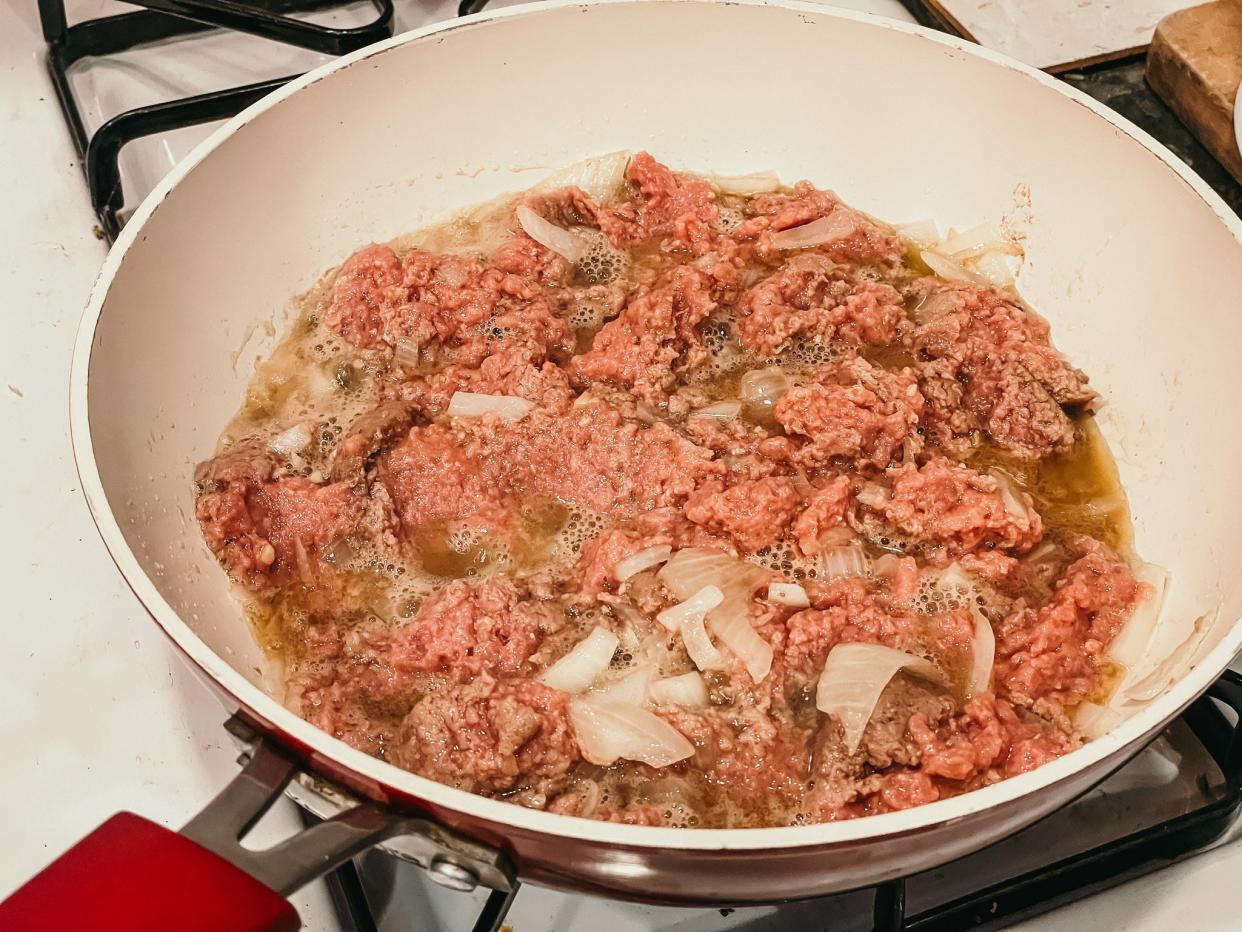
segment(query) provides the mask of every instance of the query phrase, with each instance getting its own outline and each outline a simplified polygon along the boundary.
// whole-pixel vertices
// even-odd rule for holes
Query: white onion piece
[[[737,597],[749,601],[756,590],[770,579],[771,574],[756,565],[737,559],[719,551],[702,548],[684,548],[675,552],[659,572],[658,578],[678,599],[687,599],[706,586],[716,586],[725,596],[726,600]]]
[[[539,679],[544,685],[570,693],[578,693],[588,688],[609,665],[619,643],[617,636],[602,627],[596,627],[568,653],[543,672]]]
[[[891,553],[886,553],[873,561],[871,569],[873,574],[877,577],[889,577],[895,574],[899,568],[901,558]]]
[[[967,684],[967,694],[968,698],[990,691],[991,680],[995,657],[996,644],[994,630],[990,622],[973,600],[969,606],[973,621],[974,632],[972,640],[972,659],[969,680]]]
[[[753,682],[760,683],[772,669],[773,649],[755,630],[748,617],[748,608],[746,604],[730,601],[710,613],[707,620],[711,633],[733,653],[744,665]]]
[[[867,575],[868,569],[867,559],[862,547],[856,544],[828,547],[821,551],[819,561],[820,567],[819,578],[826,583],[839,578]]]
[[[873,509],[878,509],[888,502],[890,497],[889,491],[877,483],[867,482],[855,496],[859,502]]]
[[[537,185],[536,190],[549,191],[568,186],[576,186],[597,200],[605,200],[615,194],[622,184],[630,156],[629,151],[619,151],[579,162],[554,172]]]
[[[715,189],[723,193],[744,196],[750,196],[777,191],[782,186],[779,178],[774,172],[758,172],[743,175],[731,176],[709,174],[705,177]]]
[[[639,761],[654,767],[664,767],[694,755],[694,747],[685,737],[667,722],[650,712],[632,704],[576,696],[570,703],[570,718],[577,742],[586,760],[599,766],[608,766],[620,759]]]
[[[697,418],[721,420],[731,420],[740,416],[742,405],[740,401],[720,401],[696,410],[689,415],[690,418]]]
[[[590,250],[590,244],[582,237],[570,231],[552,224],[527,205],[519,205],[516,209],[515,214],[523,230],[534,240],[573,264],[584,258]]]
[[[931,248],[937,245],[941,239],[939,229],[935,221],[927,219],[910,223],[897,225],[895,228],[902,237],[918,246],[925,248]]]
[[[589,695],[604,700],[642,706],[646,703],[649,688],[653,675],[653,668],[649,665],[644,665],[620,677],[598,685],[590,691]]]
[[[717,586],[709,585],[704,587],[689,598],[659,613],[655,619],[671,631],[678,631],[686,620],[696,617],[702,619],[708,611],[721,604],[724,598],[723,592]]]
[[[1013,270],[1004,254],[998,251],[987,251],[972,261],[972,268],[976,277],[995,287],[1002,287],[1013,284],[1014,279]]]
[[[975,277],[960,264],[952,259],[934,250],[923,250],[920,255],[924,263],[939,277],[950,280],[975,281]]]
[[[420,347],[417,341],[406,338],[398,339],[394,347],[394,355],[397,362],[402,366],[409,369],[416,369],[420,363]]]
[[[1005,510],[1009,516],[1029,527],[1031,522],[1031,516],[1030,509],[1023,499],[1021,491],[1008,475],[997,469],[988,470],[988,475],[996,481],[1001,495]]]
[[[714,586],[724,594],[724,601],[707,614],[707,626],[712,635],[743,663],[754,682],[759,683],[770,671],[773,653],[771,646],[756,633],[749,620],[749,609],[756,591],[771,579],[771,574],[759,567],[716,551],[698,548],[686,548],[676,552],[660,571],[658,577],[676,597],[685,599],[705,586]]]
[[[534,407],[530,401],[516,396],[497,395],[458,391],[451,397],[446,414],[451,417],[476,417],[491,413],[495,414],[507,421],[514,422],[520,420]]]
[[[1128,685],[1123,685],[1124,694],[1117,697],[1120,709],[1127,710],[1144,706],[1159,696],[1179,677],[1187,672],[1197,651],[1205,639],[1210,628],[1207,615],[1194,620],[1189,635],[1149,671],[1144,670],[1140,678]]]
[[[835,718],[843,727],[846,746],[851,755],[858,749],[867,725],[886,687],[896,673],[904,669],[916,675],[940,684],[944,682],[942,673],[926,659],[881,645],[868,643],[846,643],[835,646],[830,653],[818,683],[816,705],[819,710]]]
[[[760,369],[751,369],[741,377],[739,389],[740,398],[744,403],[766,407],[771,407],[791,388],[791,382],[787,375],[778,367],[768,367]]]
[[[672,551],[670,545],[656,545],[637,552],[619,561],[614,568],[614,576],[619,581],[625,581],[638,573],[665,562],[669,559]]]
[[[1123,720],[1124,716],[1114,708],[1085,701],[1076,706],[1072,713],[1072,720],[1076,729],[1089,739],[1096,739],[1108,732]]]
[[[772,235],[772,246],[784,250],[806,248],[836,242],[847,238],[854,234],[865,220],[859,213],[843,206],[838,206],[826,216],[802,225],[784,230]]]
[[[1135,672],[1148,651],[1165,598],[1168,586],[1169,574],[1162,568],[1154,564],[1144,564],[1135,574],[1136,578],[1152,586],[1153,594],[1137,605],[1122,630],[1109,646],[1108,657]]]
[[[269,442],[269,448],[278,454],[284,456],[290,456],[302,452],[311,444],[312,440],[310,429],[306,424],[302,423],[289,428],[272,438]]]
[[[959,262],[980,255],[984,252],[1007,248],[999,231],[992,224],[984,223],[962,232],[950,231],[949,235],[936,247],[938,252]]]
[[[778,604],[802,608],[809,607],[810,603],[807,592],[801,585],[792,583],[770,583],[766,594],[769,601]]]
[[[728,660],[712,643],[704,626],[703,614],[696,614],[683,620],[680,626],[682,641],[691,660],[699,670],[722,670],[728,667]]]
[[[656,680],[649,685],[650,694],[654,702],[661,705],[671,705],[686,708],[703,708],[709,704],[709,696],[705,682],[699,673],[691,672],[678,676]]]

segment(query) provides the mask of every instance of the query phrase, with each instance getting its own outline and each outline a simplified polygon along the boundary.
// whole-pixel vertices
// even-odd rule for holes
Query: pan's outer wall
[[[1173,168],[1157,144],[1044,76],[916,29],[810,5],[631,1],[588,6],[559,3],[509,10],[404,36],[326,67],[235,119],[174,171],[138,212],[108,259],[82,325],[72,376],[73,435],[85,493],[113,558],[158,623],[216,686],[302,753],[316,771],[377,799],[430,810],[448,824],[506,847],[529,880],[643,899],[745,903],[826,893],[916,871],[979,848],[1066,803],[1132,754],[1215,677],[1239,646],[1240,592],[1231,569],[1242,552],[1242,506],[1230,465],[1242,458],[1242,440],[1219,424],[1221,400],[1242,397],[1242,367],[1236,365],[1242,268],[1236,221],[1199,181]],[[385,239],[502,192],[528,186],[551,169],[592,155],[638,147],[676,165],[731,174],[771,168],[787,180],[807,177],[880,217],[899,221],[930,217],[959,228],[1003,218],[1025,239],[1024,294],[1051,319],[1060,346],[1089,373],[1110,403],[1101,418],[1134,503],[1140,552],[1171,569],[1176,582],[1167,615],[1183,624],[1203,614],[1209,638],[1167,693],[1112,734],[1038,771],[956,799],[851,823],[770,830],[690,831],[583,822],[470,796],[396,770],[316,731],[263,692],[263,663],[241,614],[194,524],[191,475],[242,398],[255,359],[273,346],[261,324],[282,324],[289,299],[363,242]]]

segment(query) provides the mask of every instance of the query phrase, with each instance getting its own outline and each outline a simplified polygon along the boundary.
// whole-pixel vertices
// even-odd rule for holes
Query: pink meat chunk
[[[609,322],[596,334],[591,350],[573,358],[568,365],[569,374],[580,383],[604,382],[625,388],[641,399],[657,404],[664,402],[680,371],[697,367],[706,361],[707,354],[699,327],[716,309],[709,277],[700,270],[683,266],[677,268],[667,281],[633,298],[617,318]]]
[[[919,467],[909,464],[891,471],[892,497],[877,508],[878,513],[905,538],[948,555],[964,554],[982,547],[995,547],[1014,552],[1025,552],[1041,540],[1043,529],[1042,519],[1034,509],[1031,497],[1026,492],[1017,492],[1020,501],[1008,504],[997,479],[943,458],[935,458]]]
[[[549,787],[565,776],[580,756],[568,719],[569,695],[531,680],[503,681],[483,672],[470,683],[457,684],[424,697],[407,715],[396,737],[391,756],[398,765],[429,778],[471,792],[498,793],[524,786]]]
[[[835,530],[845,527],[852,486],[851,478],[843,475],[832,478],[811,497],[805,508],[797,517],[793,526],[793,534],[802,553],[808,556],[814,556],[823,550],[825,537]]]
[[[685,506],[686,517],[714,533],[729,536],[741,550],[752,552],[780,538],[799,509],[800,498],[789,479],[775,477],[739,482],[725,489],[718,483],[708,483],[691,495]]]
[[[1093,544],[1085,555],[1071,565],[1058,584],[1049,603],[1038,610],[1021,607],[999,627],[994,680],[1015,703],[1058,712],[1092,696],[1099,687],[1102,662],[1108,646],[1128,621],[1138,603],[1152,594],[1150,585],[1137,581],[1130,569],[1100,544]]]
[[[575,397],[565,371],[551,362],[540,362],[523,346],[501,345],[477,367],[452,363],[434,374],[385,387],[389,396],[401,398],[431,416],[440,416],[446,411],[454,393],[459,391],[486,394],[520,397],[551,413],[559,413],[568,409]]]
[[[897,339],[903,323],[907,323],[901,296],[892,286],[866,281],[852,283],[847,273],[823,255],[805,254],[796,257],[771,276],[746,292],[741,298],[738,331],[743,344],[760,358],[776,355],[796,337],[814,337],[825,343],[834,338],[856,345],[886,345]]]
[[[626,171],[626,179],[639,193],[638,199],[597,210],[597,224],[614,245],[625,248],[658,236],[670,236],[675,233],[683,243],[697,237],[706,237],[717,222],[719,214],[715,194],[710,185],[701,179],[673,172],[646,152],[639,152],[632,157]]]
[[[396,672],[441,672],[463,682],[485,671],[500,675],[515,675],[531,672],[527,663],[546,635],[560,628],[558,616],[538,603],[528,600],[512,583],[501,577],[489,577],[475,584],[460,580],[450,583],[433,595],[409,622],[393,630],[385,658]]]
[[[876,368],[859,356],[820,367],[815,382],[793,388],[776,403],[774,415],[778,423],[790,434],[805,438],[807,442],[796,455],[799,462],[809,467],[821,467],[835,460],[884,468],[917,452],[920,442],[915,430],[924,404],[913,373],[907,369],[896,372]]]
[[[513,241],[489,264],[468,256],[435,254],[415,249],[399,259],[388,246],[370,245],[351,256],[341,268],[334,283],[332,301],[324,316],[327,326],[357,347],[395,346],[399,341],[445,353],[447,358],[478,365],[501,340],[523,345],[538,356],[555,347],[568,348],[569,331],[566,323],[553,315],[541,281],[546,272],[531,252],[538,247],[530,241]]]
[[[314,584],[322,552],[329,544],[354,532],[363,511],[353,485],[345,482],[321,485],[300,477],[270,479],[272,466],[262,454],[244,452],[239,456],[227,456],[213,462],[195,510],[206,542],[235,581],[255,591],[297,580],[308,586]]]
[[[1061,406],[1090,406],[1096,398],[1083,373],[1069,365],[1052,346],[1047,321],[1024,309],[994,289],[964,284],[927,283],[928,295],[913,314],[919,325],[910,336],[912,348],[933,362],[925,371],[935,403],[928,410],[930,432],[951,438],[962,437],[976,421],[996,442],[1030,459],[1069,449],[1074,439],[1073,425]],[[963,383],[959,398],[954,398],[953,379]],[[959,415],[959,401],[972,417]]]
[[[449,426],[436,424],[416,428],[379,458],[379,478],[390,493],[405,527],[412,529],[430,520],[471,513],[514,494],[542,493],[601,514],[625,518],[659,507],[682,503],[698,484],[722,472],[721,466],[661,422],[647,427],[626,421],[608,405],[590,402],[574,407],[567,416],[553,418],[534,412],[513,425],[493,418],[460,419]]]

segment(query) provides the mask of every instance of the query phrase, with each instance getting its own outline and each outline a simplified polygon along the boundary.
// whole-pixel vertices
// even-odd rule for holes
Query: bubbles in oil
[[[622,277],[628,269],[630,264],[629,254],[613,246],[601,231],[583,228],[575,232],[590,243],[589,250],[586,256],[577,263],[578,272],[591,284],[608,284]]]
[[[794,543],[790,541],[780,541],[759,549],[747,559],[752,562],[781,574],[794,581],[799,581],[816,578],[818,574],[818,559],[803,556]]]
[[[743,215],[740,209],[732,207],[721,207],[718,216],[718,227],[721,233],[728,235],[732,234],[743,222]]]

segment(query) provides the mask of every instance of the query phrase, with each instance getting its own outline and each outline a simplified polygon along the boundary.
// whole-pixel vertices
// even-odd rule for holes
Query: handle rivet
[[[464,892],[472,891],[478,884],[478,879],[475,873],[469,869],[437,855],[431,862],[428,869],[431,879],[437,883],[447,888]]]

